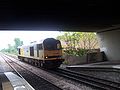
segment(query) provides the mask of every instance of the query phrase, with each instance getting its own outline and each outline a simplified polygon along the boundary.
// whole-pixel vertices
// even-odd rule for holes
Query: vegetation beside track
[[[5,48],[1,50],[1,52],[6,53],[14,54],[17,55],[18,54],[17,49],[17,47],[23,45],[23,41],[20,40],[20,38],[15,38],[14,41],[15,44],[14,45],[8,44],[8,48]]]

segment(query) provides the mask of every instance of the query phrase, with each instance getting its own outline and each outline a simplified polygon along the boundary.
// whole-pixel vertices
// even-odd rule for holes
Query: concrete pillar
[[[120,60],[120,29],[118,30],[111,30],[102,32],[98,32],[97,34],[100,46],[100,50],[105,52],[106,55],[108,60],[112,61],[113,60]]]

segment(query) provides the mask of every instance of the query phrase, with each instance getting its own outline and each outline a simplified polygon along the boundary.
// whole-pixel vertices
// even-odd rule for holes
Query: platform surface
[[[11,69],[9,65],[7,65],[7,64],[0,55],[0,90],[35,90],[24,78],[14,73],[14,71],[12,68]]]
[[[27,82],[24,78],[23,78],[11,72],[8,72],[4,73],[9,80],[11,84],[14,89],[15,90],[36,90],[28,83]],[[6,88],[6,90],[7,90],[7,89]]]
[[[101,62],[88,64],[78,65],[74,65],[66,66],[66,68],[85,68],[83,67],[87,68],[85,67],[90,68],[113,68],[120,69],[120,61],[107,61],[105,62]]]

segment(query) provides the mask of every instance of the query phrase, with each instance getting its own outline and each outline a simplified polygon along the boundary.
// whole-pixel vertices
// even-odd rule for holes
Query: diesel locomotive
[[[59,40],[52,38],[47,38],[41,41],[42,42],[33,43],[29,45],[25,46],[19,46],[18,49],[18,58],[23,61],[25,61],[29,63],[33,64],[40,67],[47,68],[56,68],[60,66],[64,60],[62,57],[62,49],[61,42]]]

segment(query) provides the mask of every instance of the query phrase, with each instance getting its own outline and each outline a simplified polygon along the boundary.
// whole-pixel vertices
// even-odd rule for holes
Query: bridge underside
[[[96,31],[98,32],[105,29],[113,27],[118,24],[119,24],[120,20],[118,16],[120,16],[118,14],[113,12],[113,5],[112,1],[98,0],[42,0],[38,2],[38,1],[21,1],[14,1],[8,0],[10,1],[5,1],[0,3],[0,29],[3,30],[42,30],[63,31]]]

